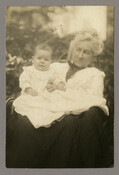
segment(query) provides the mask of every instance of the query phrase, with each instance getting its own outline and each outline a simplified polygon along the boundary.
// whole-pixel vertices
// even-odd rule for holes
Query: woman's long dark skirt
[[[37,129],[34,128],[27,117],[24,117],[16,113],[12,108],[12,104],[10,101],[7,105],[7,116],[6,139],[6,167],[11,168],[85,168],[108,167],[110,164],[112,159],[111,154],[109,147],[108,124],[108,117],[106,117],[103,111],[97,107],[93,107],[79,115],[68,115],[64,117],[61,121],[55,121],[49,128],[41,127]]]

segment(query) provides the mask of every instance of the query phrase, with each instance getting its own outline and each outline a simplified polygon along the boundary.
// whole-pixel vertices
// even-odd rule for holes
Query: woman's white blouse
[[[29,95],[22,95],[15,100],[14,103],[15,110],[22,115],[26,115],[34,126],[36,128],[40,127],[41,126],[47,126],[51,124],[54,120],[58,119],[64,115],[65,114],[79,114],[84,111],[88,110],[91,106],[96,106],[100,107],[108,116],[108,109],[106,105],[106,101],[104,97],[103,98],[104,81],[105,73],[93,67],[89,67],[91,68],[86,68],[79,71],[74,74],[66,83],[66,91],[61,91],[57,90],[51,93],[50,94],[47,90],[41,93],[39,91],[39,96],[34,97]],[[67,72],[70,66],[66,63],[52,63],[51,68],[54,72],[58,72],[56,74],[59,80],[60,79],[61,79],[65,81],[65,77]]]
[[[104,78],[105,76],[104,72],[102,72],[95,68],[86,68],[82,70],[81,70],[75,74],[72,78],[68,80],[67,84],[67,88],[69,88],[73,89],[73,88],[77,89],[77,90],[81,88],[90,94],[98,96],[103,97],[104,82]]]
[[[89,94],[95,95],[96,96],[103,97],[104,84],[104,80],[105,74],[104,72],[97,69],[98,68],[91,67],[90,68],[86,68],[76,72],[71,78],[67,80],[66,87],[69,89],[76,90],[80,90],[81,88]],[[65,77],[67,72],[69,68],[69,65],[66,63],[54,63],[53,62],[52,67],[56,67],[53,69],[57,69],[58,75],[59,73],[59,78]]]

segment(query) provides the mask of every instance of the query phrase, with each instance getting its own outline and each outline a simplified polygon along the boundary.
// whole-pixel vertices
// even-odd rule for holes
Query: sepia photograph
[[[114,6],[8,6],[6,9],[6,153],[6,167],[9,168],[97,168],[114,168],[114,29]]]

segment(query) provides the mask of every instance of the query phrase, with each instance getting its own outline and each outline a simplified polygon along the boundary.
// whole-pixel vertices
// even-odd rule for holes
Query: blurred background
[[[105,84],[104,95],[107,100],[107,104],[109,108],[110,112],[111,133],[113,138],[114,100],[114,7],[112,6],[23,6],[21,7],[7,7],[6,12],[6,97],[8,98],[12,96],[18,96],[20,91],[19,84],[19,76],[22,71],[22,67],[25,66],[31,65],[31,59],[33,54],[33,50],[36,45],[43,42],[47,42],[51,46],[53,50],[53,59],[55,63],[55,61],[66,62],[67,55],[70,42],[79,30],[85,27],[92,27],[96,29],[103,40],[105,45],[103,53],[98,57],[98,63],[99,69],[103,70],[106,75],[105,80]]]

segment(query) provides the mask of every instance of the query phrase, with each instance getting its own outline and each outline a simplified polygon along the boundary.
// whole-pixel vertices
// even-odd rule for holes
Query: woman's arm
[[[99,71],[101,72],[96,72],[92,79],[92,81],[91,85],[89,89],[87,89],[87,92],[91,95],[98,96],[99,97],[103,97],[104,83],[104,79],[105,75],[104,72]]]

